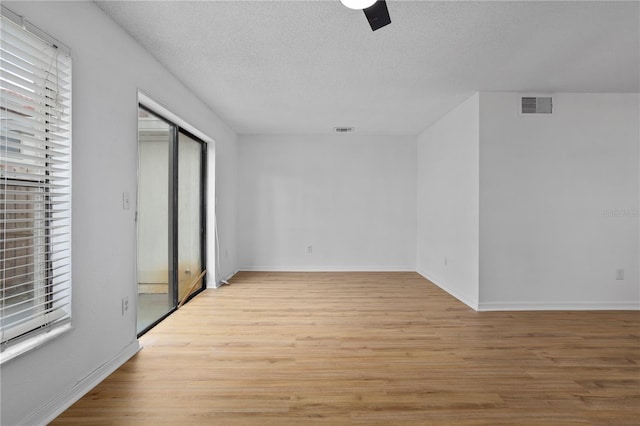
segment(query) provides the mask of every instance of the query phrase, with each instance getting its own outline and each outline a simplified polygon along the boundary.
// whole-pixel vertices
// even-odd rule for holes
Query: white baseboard
[[[640,302],[619,302],[615,301],[603,302],[556,302],[552,301],[526,302],[511,301],[507,302],[480,302],[478,311],[556,311],[560,310],[567,311],[596,310],[640,310]]]
[[[222,282],[227,282],[240,271],[237,270],[236,271],[232,273],[225,278],[221,279],[220,281],[216,282],[214,287],[207,287],[210,288],[219,288],[222,286]]]
[[[77,383],[71,388],[61,393],[56,397],[34,411],[20,422],[20,424],[29,425],[45,425],[51,422],[58,416],[92,389],[138,352],[141,348],[137,339],[132,342],[112,359],[99,367]]]
[[[415,272],[415,266],[361,266],[288,266],[244,266],[239,268],[239,271],[258,272]]]
[[[434,284],[449,294],[468,306],[478,312],[478,301],[459,292],[452,289],[445,283],[441,280],[433,279],[424,271],[419,269],[416,272],[426,279]]]

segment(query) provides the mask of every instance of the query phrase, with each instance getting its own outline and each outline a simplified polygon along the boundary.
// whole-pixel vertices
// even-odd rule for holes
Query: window
[[[0,292],[0,339],[1,361],[4,362],[69,328],[71,315],[71,59],[67,49],[3,7],[0,28]]]

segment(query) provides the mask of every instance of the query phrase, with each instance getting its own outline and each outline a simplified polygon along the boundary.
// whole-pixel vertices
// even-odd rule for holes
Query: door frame
[[[137,337],[140,337],[178,309],[179,302],[178,295],[178,229],[179,225],[178,216],[178,200],[179,134],[183,134],[200,144],[200,219],[199,227],[200,233],[200,255],[202,271],[207,270],[207,177],[208,173],[207,166],[207,143],[203,139],[139,100],[138,108],[148,112],[169,125],[171,129],[171,139],[169,143],[168,168],[169,168],[168,191],[169,202],[168,223],[168,294],[172,306],[165,314],[137,333]],[[185,304],[206,288],[205,281],[206,274],[201,280],[201,284],[199,288],[188,295]],[[138,215],[136,210],[136,223],[138,220]],[[136,298],[139,290],[136,287]],[[138,157],[139,155],[139,140],[138,143]],[[136,269],[139,264],[136,260]],[[139,178],[139,169],[138,165],[138,180]]]

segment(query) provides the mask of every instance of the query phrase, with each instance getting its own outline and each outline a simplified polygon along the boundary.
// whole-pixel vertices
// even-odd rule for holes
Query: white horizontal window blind
[[[3,359],[15,347],[42,336],[62,325],[69,323],[71,316],[71,56],[51,42],[42,37],[3,8],[0,27],[0,267],[0,341]]]

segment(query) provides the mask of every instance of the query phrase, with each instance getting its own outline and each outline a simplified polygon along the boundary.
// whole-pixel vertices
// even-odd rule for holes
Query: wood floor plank
[[[249,425],[421,425],[436,424],[484,425],[515,424],[558,425],[638,425],[640,417],[640,313],[636,311],[560,312],[475,312],[415,273],[237,273],[230,286],[204,292],[140,339],[144,349],[55,420],[53,425],[137,425],[176,424]]]

